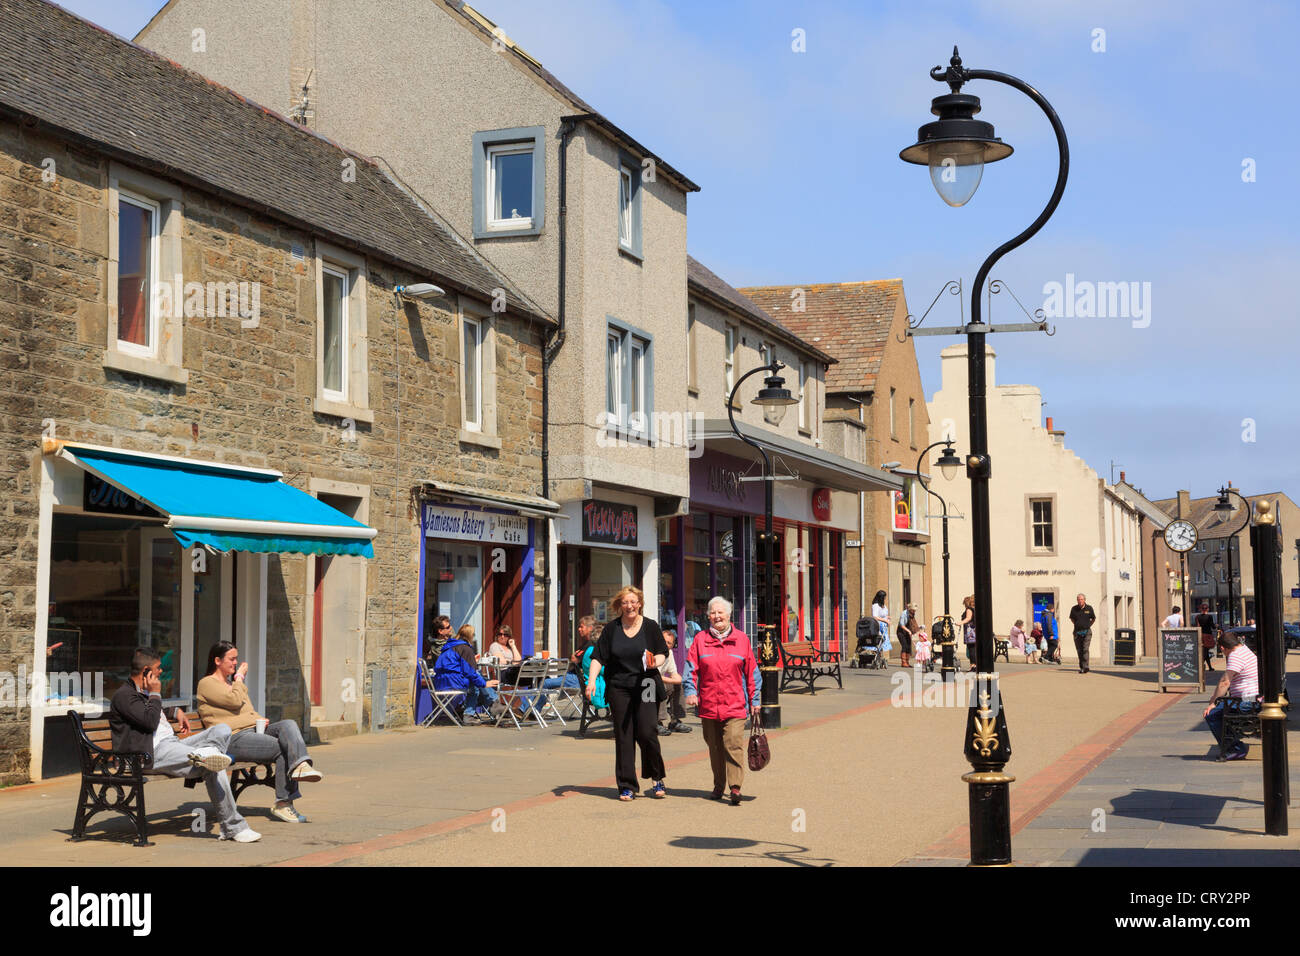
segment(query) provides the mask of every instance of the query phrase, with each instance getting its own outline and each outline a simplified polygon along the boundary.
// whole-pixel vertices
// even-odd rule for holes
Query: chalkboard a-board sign
[[[1198,628],[1160,628],[1159,633],[1159,665],[1158,682],[1162,693],[1169,687],[1180,687],[1205,689],[1202,667],[1203,659],[1200,646],[1200,632]]]

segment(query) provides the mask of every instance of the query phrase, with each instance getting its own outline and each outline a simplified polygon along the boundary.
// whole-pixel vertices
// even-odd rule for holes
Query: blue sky
[[[951,209],[936,196],[926,171],[896,158],[929,117],[929,99],[948,89],[927,76],[959,43],[966,65],[1012,73],[1034,85],[1056,106],[1071,142],[1071,176],[1061,207],[1041,233],[993,269],[1030,309],[1043,305],[1045,283],[1074,281],[1150,283],[1150,325],[1141,329],[1125,318],[1061,318],[1055,334],[994,335],[998,383],[1036,384],[1069,446],[1106,478],[1112,461],[1153,498],[1185,488],[1202,497],[1229,479],[1249,493],[1283,491],[1300,498],[1296,372],[1300,247],[1296,170],[1300,139],[1284,108],[1300,14],[1290,3],[1255,3],[990,0],[957,3],[608,0],[478,0],[477,7],[586,100],[704,188],[689,203],[690,252],[734,285],[804,283],[902,277],[912,312],[920,313],[950,277],[969,283],[986,254],[1035,218],[1050,193],[1056,172],[1055,146],[1047,120],[1026,97],[996,83],[971,83],[998,135],[1017,148],[1013,157],[987,168],[979,190],[967,207]],[[163,0],[67,0],[65,7],[128,38],[142,28]],[[955,339],[916,339],[927,397],[940,386],[938,350]],[[929,323],[957,324],[956,299],[945,296]],[[995,302],[993,320],[1016,321],[1003,303]],[[1242,163],[1253,159],[1257,181],[1243,182]],[[791,50],[794,30],[803,30],[806,52]],[[1097,29],[1104,30],[1105,52],[1094,52]]]

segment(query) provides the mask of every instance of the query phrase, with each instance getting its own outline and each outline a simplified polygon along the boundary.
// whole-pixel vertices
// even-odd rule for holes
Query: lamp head
[[[931,112],[939,119],[921,126],[918,131],[918,142],[900,151],[900,158],[909,163],[928,166],[934,187],[944,201],[954,207],[964,205],[973,195],[981,181],[984,164],[1003,159],[1012,154],[1013,148],[995,136],[993,125],[973,118],[981,109],[979,97],[958,92],[966,78],[955,46],[949,69],[941,74],[937,66],[930,74],[936,79],[946,79],[953,92],[933,98]]]
[[[1227,488],[1221,487],[1218,491],[1218,498],[1213,508],[1215,512],[1230,512],[1234,510]]]
[[[765,422],[774,426],[780,425],[788,407],[799,402],[799,398],[795,397],[786,387],[782,377],[774,373],[764,379],[764,385],[751,403],[763,407],[763,415]]]
[[[953,480],[962,466],[961,460],[957,457],[951,443],[944,450],[937,463],[940,468],[943,475],[946,480]]]

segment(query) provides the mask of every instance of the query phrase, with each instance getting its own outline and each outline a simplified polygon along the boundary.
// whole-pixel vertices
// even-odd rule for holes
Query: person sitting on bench
[[[1227,655],[1226,670],[1203,714],[1219,745],[1220,754],[1218,761],[1242,760],[1247,754],[1248,747],[1238,739],[1228,751],[1224,750],[1223,730],[1225,711],[1230,708],[1239,712],[1248,713],[1258,709],[1259,694],[1256,656],[1235,633],[1220,631],[1217,642]]]
[[[260,734],[256,725],[264,719],[253,708],[245,681],[248,663],[238,663],[238,650],[231,642],[219,641],[209,650],[207,658],[208,675],[199,681],[196,691],[199,714],[206,728],[227,725],[232,733],[227,753],[235,760],[259,763],[274,761],[276,801],[271,811],[272,816],[289,823],[304,823],[308,820],[295,809],[293,801],[302,797],[297,785],[301,782],[319,782],[324,776],[314,767],[298,724],[290,719],[265,724]]]
[[[163,713],[161,693],[161,658],[157,651],[148,647],[138,647],[132,655],[130,680],[118,689],[111,700],[109,720],[114,753],[145,753],[147,770],[173,776],[186,776],[201,771],[216,816],[220,824],[220,838],[247,844],[261,838],[238,812],[225,769],[232,763],[226,752],[231,736],[230,728],[222,725],[190,735],[183,740],[178,738]],[[183,733],[189,726],[183,710],[179,709],[178,718]]]

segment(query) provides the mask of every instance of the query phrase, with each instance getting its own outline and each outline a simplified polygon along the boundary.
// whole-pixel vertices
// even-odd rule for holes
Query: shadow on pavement
[[[1110,811],[1113,816],[1171,823],[1227,833],[1254,833],[1256,828],[1226,826],[1216,823],[1226,805],[1263,807],[1262,801],[1243,797],[1170,790],[1138,789],[1113,800]],[[1154,863],[1142,865],[1161,865]]]
[[[810,852],[809,848],[795,844],[777,843],[739,838],[699,836],[682,836],[669,841],[668,845],[679,848],[717,851],[718,857],[767,859],[796,866],[811,867],[828,867],[836,864],[834,859],[799,856]],[[726,850],[743,850],[754,847],[753,852],[720,852]]]

